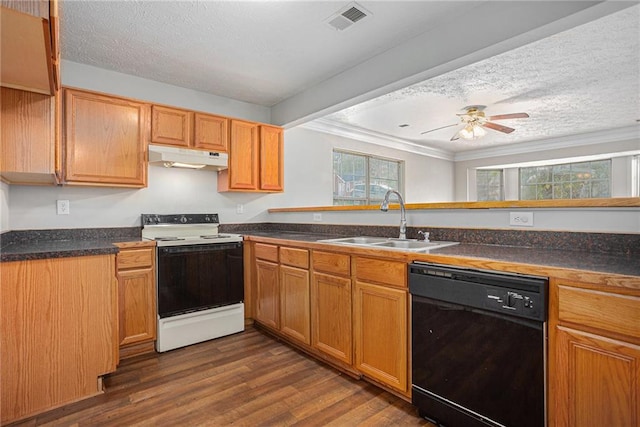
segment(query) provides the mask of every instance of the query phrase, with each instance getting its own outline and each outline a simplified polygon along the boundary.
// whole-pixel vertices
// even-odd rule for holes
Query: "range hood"
[[[159,164],[166,167],[177,167],[197,169],[220,170],[228,168],[228,155],[225,153],[221,153],[197,150],[155,145],[149,145],[149,163],[154,164]]]

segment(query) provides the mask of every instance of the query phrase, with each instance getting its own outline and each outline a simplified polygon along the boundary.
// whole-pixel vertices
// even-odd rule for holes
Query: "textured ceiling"
[[[567,135],[632,126],[640,119],[640,6],[635,6],[597,20],[493,57],[329,115],[327,120],[435,148],[455,152]],[[460,122],[456,115],[467,105],[485,104],[487,115],[528,112],[531,118],[506,120],[496,122],[517,129],[509,135],[490,130],[482,139],[470,141],[461,139],[451,142],[450,138],[463,126],[456,126],[422,135],[421,132]],[[410,125],[400,128],[401,123]]]
[[[397,45],[435,25],[445,16],[451,16],[478,6],[483,2],[377,1],[358,1],[371,15],[345,31],[338,32],[324,22],[350,2],[344,1],[125,1],[65,0],[61,2],[61,40],[64,59],[261,105],[271,106],[390,48]]]
[[[60,5],[62,54],[64,59],[265,106],[277,104],[439,26],[455,17],[471,14],[490,3],[481,1],[357,1],[372,15],[346,31],[337,32],[324,22],[350,1],[160,1],[138,0],[119,1],[63,0]],[[430,147],[453,153],[561,136],[636,125],[640,115],[640,4],[585,24],[332,114],[322,120],[323,126],[335,124],[353,131]],[[531,118],[498,122],[517,130],[507,136],[490,130],[486,137],[475,141],[448,141],[459,128],[453,127],[425,135],[421,132],[458,122],[456,115],[463,107],[475,104],[486,105],[487,115],[527,111]],[[486,23],[475,31],[492,31]],[[447,49],[445,38],[440,46]],[[478,36],[470,31],[468,38]],[[414,52],[425,56],[430,52]]]

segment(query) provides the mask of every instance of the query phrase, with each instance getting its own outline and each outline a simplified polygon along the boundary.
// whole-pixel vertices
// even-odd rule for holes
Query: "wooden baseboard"
[[[147,341],[147,342],[132,344],[120,347],[120,360],[122,360],[143,354],[151,353],[155,352],[155,341]]]

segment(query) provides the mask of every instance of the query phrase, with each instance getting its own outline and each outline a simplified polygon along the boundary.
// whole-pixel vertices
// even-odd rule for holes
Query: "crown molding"
[[[327,119],[323,118],[310,121],[299,126],[307,129],[352,139],[377,145],[409,152],[435,158],[447,160],[453,162],[455,159],[454,153],[447,151],[424,146],[399,138]]]
[[[423,146],[410,141],[354,126],[323,118],[303,123],[300,127],[312,130],[405,151],[454,162],[474,160],[543,151],[614,142],[636,139],[640,141],[640,125],[636,125],[620,128],[544,139],[521,143],[455,153],[444,150]]]
[[[639,150],[640,148],[640,124],[626,127],[551,138],[526,142],[510,145],[505,145],[456,153],[453,160],[457,162],[482,159],[503,156],[513,155],[575,147],[605,143],[610,143],[634,139],[639,140]]]

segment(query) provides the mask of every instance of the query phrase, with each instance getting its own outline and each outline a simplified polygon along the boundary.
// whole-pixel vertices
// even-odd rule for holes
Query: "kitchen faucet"
[[[399,201],[401,213],[400,229],[399,236],[400,239],[406,239],[406,214],[404,202],[402,197],[400,193],[394,190],[388,190],[385,195],[383,201],[380,206],[380,210],[384,212],[388,212],[389,201],[389,197],[392,193],[396,195]]]

